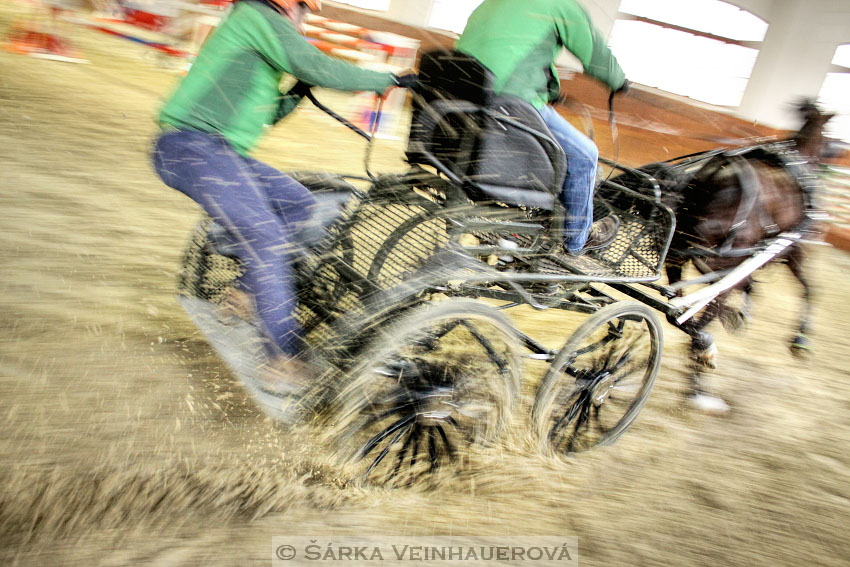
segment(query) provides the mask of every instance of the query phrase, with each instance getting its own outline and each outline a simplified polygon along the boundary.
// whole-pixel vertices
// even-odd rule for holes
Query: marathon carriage
[[[575,257],[562,253],[563,211],[558,197],[566,171],[565,157],[536,111],[524,101],[492,94],[489,73],[472,58],[453,52],[426,53],[421,63],[407,158],[412,168],[406,173],[359,178],[317,173],[290,174],[313,191],[320,205],[298,237],[303,253],[297,267],[299,286],[297,313],[309,346],[327,365],[308,399],[321,398],[318,421],[371,482],[386,482],[415,477],[463,453],[465,446],[492,444],[505,429],[521,392],[524,361],[547,365],[530,405],[535,436],[546,451],[562,454],[612,443],[630,426],[648,398],[659,369],[662,350],[662,329],[652,308],[641,302],[622,300],[622,291],[658,280],[674,230],[674,214],[661,201],[658,186],[649,175],[633,172],[646,181],[625,186],[604,180],[597,192],[594,216],[615,215],[620,223],[616,240],[606,248]],[[261,402],[277,403],[251,381],[261,360],[258,332],[252,326],[227,324],[216,319],[215,307],[240,272],[239,260],[228,254],[228,235],[206,220],[192,238],[181,277],[181,302],[220,353]],[[563,314],[536,337],[517,328],[505,313],[515,307]],[[643,302],[646,294],[631,293]],[[588,316],[577,325],[576,315]]]

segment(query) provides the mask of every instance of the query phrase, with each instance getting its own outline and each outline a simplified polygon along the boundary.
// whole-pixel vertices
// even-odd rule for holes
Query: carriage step
[[[494,232],[508,234],[536,234],[541,232],[546,229],[543,225],[536,223],[529,223],[506,221],[503,222],[483,219],[481,220],[464,220],[460,225],[464,230],[482,232]]]
[[[496,246],[463,246],[464,250],[473,255],[484,256],[494,254],[499,255],[524,256],[536,254],[539,254],[539,250],[528,248],[511,248]]]
[[[260,375],[261,368],[269,363],[265,345],[266,341],[258,327],[238,318],[224,315],[219,305],[197,297],[181,294],[177,296],[178,302],[202,333],[212,348],[227,365],[246,390],[255,400],[266,415],[284,424],[291,424],[299,420],[303,409],[299,396],[270,390],[264,387]]]

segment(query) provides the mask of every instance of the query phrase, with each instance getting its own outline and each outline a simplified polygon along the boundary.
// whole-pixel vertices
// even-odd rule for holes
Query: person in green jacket
[[[555,138],[565,151],[568,164],[568,174],[560,197],[568,215],[565,225],[565,249],[572,254],[579,254],[586,250],[604,247],[614,239],[619,224],[614,217],[606,217],[593,224],[593,197],[598,157],[598,150],[593,142],[557,113],[551,105],[560,95],[560,83],[554,63],[564,47],[581,61],[585,74],[602,82],[613,91],[624,91],[629,87],[624,72],[583,8],[574,0],[485,0],[472,14],[455,48],[477,59],[494,74],[496,93],[517,96],[536,107]]]
[[[157,117],[162,129],[153,149],[153,165],[165,184],[189,196],[232,235],[245,271],[238,284],[251,298],[268,342],[269,368],[280,381],[296,380],[307,366],[298,358],[303,348],[301,331],[293,315],[296,300],[292,270],[294,225],[307,219],[315,202],[309,190],[277,170],[248,156],[263,131],[295,110],[305,90],[300,88],[281,94],[279,84],[286,73],[304,84],[348,91],[373,91],[380,94],[394,86],[411,86],[416,75],[396,75],[366,70],[325,55],[298,33],[304,12],[320,9],[320,0],[239,0],[204,45],[192,66]]]

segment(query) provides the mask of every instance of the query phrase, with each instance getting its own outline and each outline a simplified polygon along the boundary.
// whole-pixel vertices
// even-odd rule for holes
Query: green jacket
[[[560,84],[554,63],[563,47],[579,58],[586,74],[606,84],[614,91],[624,85],[625,75],[614,56],[582,7],[575,0],[485,0],[473,13],[456,45],[457,49],[476,58],[495,74],[495,89],[497,93],[513,95],[525,100],[540,108],[557,98],[560,92]]]
[[[179,128],[221,134],[241,153],[245,154],[254,146],[266,126],[274,124],[294,109],[300,100],[298,96],[281,94],[279,87],[283,74],[287,73],[311,85],[346,91],[373,91],[381,93],[393,84],[393,75],[366,70],[325,55],[299,35],[291,21],[268,4],[255,0],[239,1],[204,45],[188,73],[160,112],[159,121]]]

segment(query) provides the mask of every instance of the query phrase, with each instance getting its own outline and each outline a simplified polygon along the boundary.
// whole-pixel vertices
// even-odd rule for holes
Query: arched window
[[[750,13],[720,0],[622,0],[619,13],[613,28],[609,44],[629,78],[636,82],[712,104],[724,106],[737,106],[740,102],[756,60],[759,48],[767,29],[767,23]]]
[[[431,11],[427,23],[427,27],[461,33],[469,17],[476,8],[481,4],[483,0],[433,0]]]
[[[827,127],[830,134],[850,144],[850,44],[845,44],[838,47],[832,61],[833,67],[832,72],[828,73],[822,86],[819,97],[820,102],[827,108],[839,114],[829,122]]]

